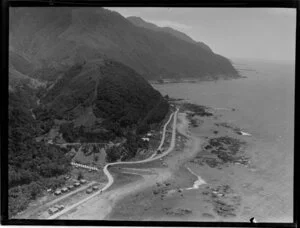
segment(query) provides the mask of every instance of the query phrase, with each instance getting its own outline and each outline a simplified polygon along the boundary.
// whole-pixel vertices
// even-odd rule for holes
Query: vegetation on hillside
[[[34,138],[48,130],[43,121],[35,120],[31,115],[28,108],[29,101],[25,99],[30,97],[28,94],[29,88],[24,88],[20,88],[17,92],[9,94],[9,118],[8,149],[8,169],[9,204],[9,212],[10,216],[26,208],[29,202],[41,194],[42,190],[51,187],[55,187],[62,184],[63,179],[59,177],[70,169],[70,161],[60,149],[52,145],[46,145],[43,143],[37,143]]]
[[[106,154],[107,154],[106,159],[107,162],[115,162],[119,160],[124,161],[133,158],[136,154],[138,149],[147,149],[148,147],[148,142],[143,141],[140,137],[138,137],[134,134],[131,133],[126,136],[126,142],[120,146],[113,146],[107,149]]]
[[[170,78],[190,78],[209,79],[213,76],[217,77],[235,78],[240,77],[228,59],[212,52],[209,47],[201,42],[194,41],[185,34],[169,28],[161,28],[155,31],[134,25],[130,20],[113,11],[100,8],[96,9],[90,8],[79,9],[65,8],[28,8],[10,9],[10,45],[15,52],[10,55],[15,61],[11,61],[17,71],[25,72],[31,71],[33,77],[52,78],[56,70],[75,63],[82,59],[90,60],[98,56],[107,56],[129,66],[147,79]],[[35,60],[34,66],[20,67],[27,63],[26,58]],[[38,69],[41,65],[43,69]]]

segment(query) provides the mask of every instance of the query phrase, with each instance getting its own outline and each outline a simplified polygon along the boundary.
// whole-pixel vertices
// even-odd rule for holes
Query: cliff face
[[[105,57],[116,60],[134,69],[146,79],[189,77],[203,78],[208,75],[213,77],[222,74],[229,78],[237,76],[237,72],[233,67],[228,59],[213,53],[206,45],[194,41],[184,34],[169,28],[161,30],[150,29],[132,22],[132,18],[127,19],[115,12],[100,8],[56,8],[16,8],[10,10],[10,35],[9,33],[11,63],[17,71],[31,75],[36,75],[36,71],[46,70],[59,72],[74,64],[79,63],[101,57]]]

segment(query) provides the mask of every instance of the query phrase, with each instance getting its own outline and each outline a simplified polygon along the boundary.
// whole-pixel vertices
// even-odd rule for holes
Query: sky
[[[294,61],[295,57],[296,19],[296,9],[272,8],[151,8],[145,7],[141,8],[137,7],[112,7],[107,9],[116,11],[125,17],[132,16],[137,16],[162,27],[171,27],[185,33],[195,40],[206,43],[216,53],[232,59],[240,58],[270,60],[281,61]]]

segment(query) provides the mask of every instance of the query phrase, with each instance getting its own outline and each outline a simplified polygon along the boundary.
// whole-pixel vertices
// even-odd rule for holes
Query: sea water
[[[294,126],[295,75],[295,66],[293,63],[247,60],[235,60],[233,64],[245,78],[230,80],[223,80],[193,83],[157,84],[153,86],[164,95],[168,94],[171,98],[181,98],[186,99],[192,103],[212,107],[222,112],[222,121],[233,124],[249,135],[244,137],[252,137],[255,145],[252,149],[253,161],[260,173],[257,176],[257,181],[262,187],[260,192],[261,198],[256,202],[260,204],[255,211],[262,211],[258,214],[264,222],[292,222],[293,198]]]

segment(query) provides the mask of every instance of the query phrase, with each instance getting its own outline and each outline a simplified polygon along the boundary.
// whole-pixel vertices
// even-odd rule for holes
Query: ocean
[[[292,222],[293,210],[293,184],[294,142],[294,111],[295,89],[295,65],[292,63],[276,62],[256,60],[236,60],[232,62],[245,78],[230,80],[223,80],[194,83],[183,83],[155,84],[154,87],[164,95],[168,94],[171,98],[181,98],[186,99],[190,102],[215,108],[226,109],[230,110],[233,108],[237,111],[223,112],[222,119],[226,122],[232,123],[251,135],[254,146],[249,147],[253,162],[258,171],[256,177],[257,181],[256,186],[261,186],[257,192],[258,197],[253,196],[253,204],[249,206],[250,210],[263,222]]]

